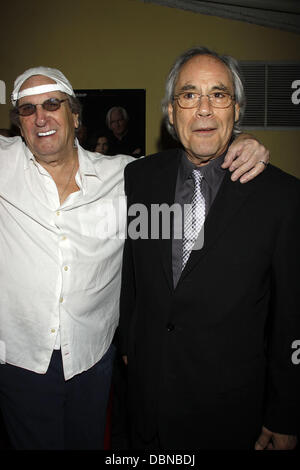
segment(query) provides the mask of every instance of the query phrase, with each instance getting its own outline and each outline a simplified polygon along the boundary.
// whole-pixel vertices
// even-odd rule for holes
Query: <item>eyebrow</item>
[[[211,89],[211,91],[217,90],[221,90],[225,92],[231,93],[231,92],[227,86],[222,83],[218,83],[220,84],[214,85]],[[195,85],[189,84],[185,84],[187,85],[183,85],[177,93],[179,93],[183,91],[193,90],[197,90],[197,88]]]

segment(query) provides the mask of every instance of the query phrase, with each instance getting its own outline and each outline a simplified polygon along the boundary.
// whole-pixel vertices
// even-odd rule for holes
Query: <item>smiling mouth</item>
[[[44,132],[40,132],[37,134],[39,138],[40,137],[45,137],[50,136],[56,133],[56,130],[49,130],[51,131]]]

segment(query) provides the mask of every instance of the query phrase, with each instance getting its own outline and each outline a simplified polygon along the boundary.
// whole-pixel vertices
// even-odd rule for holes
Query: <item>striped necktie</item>
[[[194,245],[197,238],[202,227],[205,219],[205,199],[201,189],[201,184],[203,176],[198,169],[194,169],[192,174],[194,181],[194,191],[191,203],[185,213],[184,224],[183,244],[182,265],[182,270],[183,270],[189,257]]]

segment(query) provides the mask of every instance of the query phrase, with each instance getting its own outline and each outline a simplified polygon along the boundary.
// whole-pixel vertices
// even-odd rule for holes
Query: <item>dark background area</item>
[[[106,125],[106,115],[109,109],[114,106],[120,106],[126,109],[129,116],[129,129],[134,129],[135,133],[140,137],[145,149],[145,135],[146,91],[143,89],[125,89],[85,90],[81,89],[79,90],[74,90],[77,97],[80,101],[82,105],[82,125],[86,128],[87,132],[84,142],[82,142],[82,147],[89,149],[89,145],[96,133],[102,134],[105,133],[109,135],[109,131]]]

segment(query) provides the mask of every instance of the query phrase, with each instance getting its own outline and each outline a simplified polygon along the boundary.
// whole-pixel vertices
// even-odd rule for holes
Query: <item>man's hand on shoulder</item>
[[[255,450],[292,450],[296,447],[297,443],[297,438],[295,435],[291,435],[276,433],[269,430],[263,426],[262,431],[255,444]]]
[[[229,148],[222,165],[223,168],[229,168],[229,171],[233,172],[231,177],[232,181],[240,180],[241,184],[247,182],[253,179],[265,169],[270,159],[270,153],[261,143],[252,136],[248,134],[240,134],[229,147]]]

